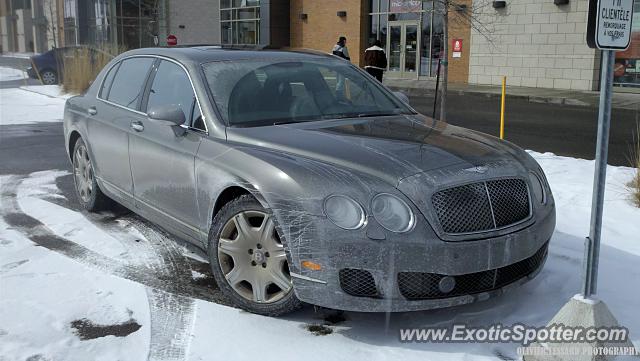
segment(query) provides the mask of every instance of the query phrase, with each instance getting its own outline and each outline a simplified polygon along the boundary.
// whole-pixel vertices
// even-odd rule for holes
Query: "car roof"
[[[213,45],[198,45],[194,46],[172,47],[159,47],[135,49],[122,54],[121,56],[148,55],[165,56],[183,62],[189,62],[202,63],[220,61],[259,60],[266,59],[275,60],[279,59],[294,60],[308,60],[331,59],[336,58],[332,55],[316,51],[305,49],[262,49],[252,48],[232,47]]]

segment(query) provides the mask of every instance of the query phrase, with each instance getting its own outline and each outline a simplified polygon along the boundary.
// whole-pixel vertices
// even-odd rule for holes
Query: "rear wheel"
[[[58,79],[57,75],[54,71],[50,70],[43,70],[40,75],[43,83],[43,84],[48,85],[53,85],[58,84]]]
[[[280,315],[291,312],[301,307],[302,303],[297,298],[294,292],[284,247],[277,232],[272,215],[265,209],[250,194],[239,197],[225,205],[215,217],[209,236],[209,253],[212,272],[221,290],[235,305],[250,312],[272,316]]]
[[[105,195],[101,191],[96,181],[94,174],[94,169],[86,146],[82,138],[78,138],[74,147],[73,156],[73,171],[75,188],[78,199],[83,208],[92,212],[111,208],[111,200]]]

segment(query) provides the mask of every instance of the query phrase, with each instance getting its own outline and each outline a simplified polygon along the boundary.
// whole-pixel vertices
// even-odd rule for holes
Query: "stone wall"
[[[490,6],[483,8],[477,18],[488,30],[483,32],[472,28],[469,76],[469,84],[501,84],[502,76],[507,76],[507,85],[518,86],[562,89],[593,90],[598,86],[599,57],[596,50],[588,48],[586,44],[586,27],[588,7],[588,0],[570,0],[570,4],[558,6],[551,0],[509,0],[505,9],[494,9]]]

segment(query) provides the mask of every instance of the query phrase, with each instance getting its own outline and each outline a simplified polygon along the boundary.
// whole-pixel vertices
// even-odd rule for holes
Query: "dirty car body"
[[[232,50],[199,47],[178,49],[141,49],[125,53],[107,65],[86,94],[69,99],[65,111],[65,138],[72,162],[75,142],[83,138],[98,186],[103,193],[178,236],[210,252],[216,217],[230,200],[244,194],[252,196],[271,216],[285,251],[291,290],[300,301],[335,309],[371,312],[421,310],[459,305],[497,295],[534,277],[542,269],[555,225],[554,199],[542,170],[532,157],[512,143],[425,117],[350,63],[327,55],[296,52]],[[164,60],[178,66],[187,72],[195,98],[185,124],[172,126],[155,122],[148,106],[152,79]],[[102,93],[113,79],[109,73],[132,58],[149,58],[140,92],[128,106],[109,100]],[[371,111],[366,94],[389,106],[393,111]],[[331,104],[322,105],[320,91]]]

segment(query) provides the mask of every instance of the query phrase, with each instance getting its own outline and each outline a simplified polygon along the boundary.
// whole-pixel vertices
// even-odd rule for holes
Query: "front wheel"
[[[233,304],[250,312],[270,316],[276,316],[289,313],[301,307],[302,303],[297,298],[294,292],[284,247],[277,232],[273,217],[256,199],[249,195],[239,197],[225,205],[215,217],[209,236],[209,255],[212,272],[220,289]]]

